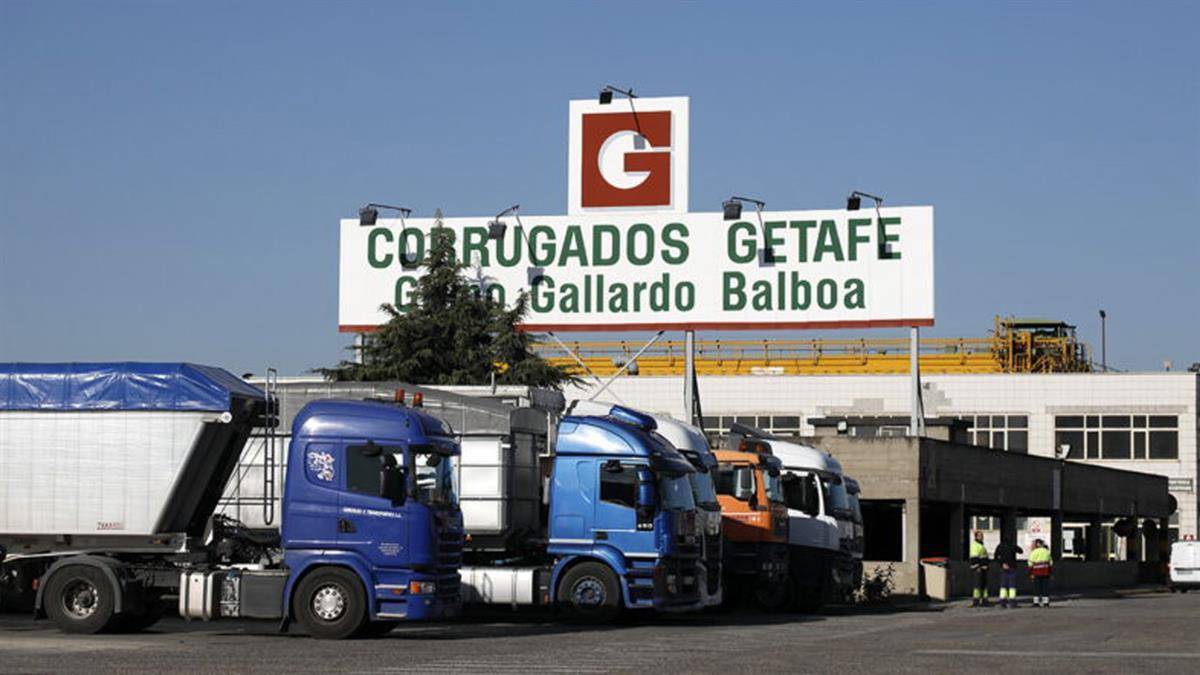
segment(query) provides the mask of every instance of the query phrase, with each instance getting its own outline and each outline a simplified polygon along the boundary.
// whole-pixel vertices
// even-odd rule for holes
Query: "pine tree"
[[[497,384],[514,384],[557,388],[576,379],[562,368],[552,365],[532,351],[534,336],[516,328],[528,311],[527,297],[523,292],[510,308],[506,308],[464,278],[465,265],[455,256],[455,231],[442,226],[441,214],[438,210],[431,234],[428,254],[422,265],[426,272],[418,281],[413,292],[411,309],[404,313],[390,303],[380,307],[391,318],[374,333],[367,335],[362,346],[362,362],[342,361],[334,367],[314,369],[332,381],[400,381],[418,384],[466,385],[490,384],[494,371]]]

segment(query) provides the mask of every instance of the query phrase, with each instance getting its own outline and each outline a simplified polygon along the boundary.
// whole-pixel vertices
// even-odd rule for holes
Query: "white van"
[[[1177,590],[1185,593],[1191,588],[1200,588],[1200,541],[1191,540],[1172,543],[1169,568],[1170,572],[1170,588],[1172,592]]]

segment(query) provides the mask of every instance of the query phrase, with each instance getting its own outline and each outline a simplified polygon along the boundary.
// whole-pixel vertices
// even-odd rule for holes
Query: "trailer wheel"
[[[64,632],[95,634],[112,628],[115,622],[115,597],[116,591],[101,570],[83,565],[68,565],[55,572],[48,581],[44,603],[46,613],[55,625]]]
[[[327,639],[344,639],[357,635],[367,622],[367,610],[365,593],[358,578],[353,572],[340,568],[330,567],[313,571],[301,581],[293,597],[293,610],[298,620],[312,637]]]
[[[569,619],[581,622],[597,623],[610,622],[619,614],[622,605],[620,588],[616,576],[606,565],[595,562],[584,562],[573,567],[566,572],[560,582],[557,595],[559,604],[566,612]]]

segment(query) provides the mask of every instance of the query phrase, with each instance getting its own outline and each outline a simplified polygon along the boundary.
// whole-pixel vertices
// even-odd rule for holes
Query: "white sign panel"
[[[594,100],[572,100],[569,105],[568,214],[607,212],[686,212],[688,207],[688,97],[665,97],[657,98],[615,99],[605,105]]]
[[[615,212],[560,216],[508,218],[503,237],[491,238],[486,217],[445,218],[442,225],[455,232],[457,256],[472,268],[467,274],[492,296],[509,304],[523,291],[529,294],[528,330],[593,331],[684,329],[860,328],[932,325],[934,317],[933,207],[898,207],[872,211],[783,211],[745,214],[742,220],[725,221],[720,213]],[[428,219],[381,220],[374,226],[360,226],[357,220],[341,220],[339,296],[339,322],[342,332],[370,331],[388,318],[378,307],[388,302],[403,310],[411,301],[434,222]]]

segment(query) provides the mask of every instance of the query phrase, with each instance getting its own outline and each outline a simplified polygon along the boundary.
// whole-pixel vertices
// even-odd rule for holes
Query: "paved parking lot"
[[[440,673],[645,672],[948,672],[954,670],[1040,672],[1200,672],[1200,649],[1195,632],[1200,622],[1200,594],[1142,593],[1118,597],[1075,599],[1047,609],[974,609],[958,604],[948,607],[917,606],[895,611],[834,610],[819,616],[769,615],[746,613],[657,617],[606,628],[563,626],[542,615],[500,613],[455,623],[404,625],[382,639],[331,642],[274,633],[271,623],[245,622],[188,623],[167,619],[150,632],[134,635],[68,636],[21,616],[0,615],[0,671],[7,672],[248,672]]]

